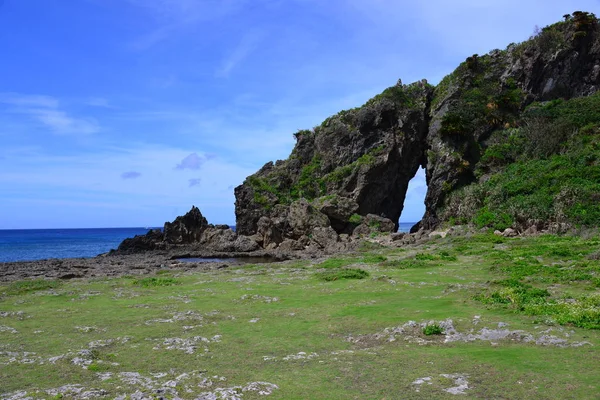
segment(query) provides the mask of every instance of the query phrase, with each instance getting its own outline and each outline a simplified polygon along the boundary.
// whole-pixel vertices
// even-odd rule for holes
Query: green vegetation
[[[148,278],[137,279],[132,282],[134,285],[148,288],[149,287],[153,287],[170,286],[178,284],[177,280],[173,278],[167,277],[146,277]]]
[[[423,334],[427,336],[436,335],[441,335],[445,332],[443,332],[443,328],[441,327],[437,324],[429,324],[423,328]]]
[[[600,93],[588,97],[531,104],[522,117],[521,127],[498,130],[490,139],[491,143],[482,156],[477,172],[480,176],[489,174],[486,180],[459,190],[450,195],[443,213],[445,219],[453,217],[457,223],[471,223],[479,227],[488,227],[501,230],[507,227],[524,228],[533,221],[565,223],[575,226],[596,226],[600,224],[600,130]]]
[[[369,276],[368,272],[364,270],[355,268],[345,268],[343,269],[338,269],[319,272],[315,274],[319,279],[326,281],[333,281],[347,279],[363,279]]]
[[[395,398],[400,389],[402,398],[444,398],[450,396],[445,390],[458,385],[442,375],[461,374],[468,382],[465,398],[488,398],[490,393],[502,393],[503,398],[594,398],[598,390],[600,331],[600,297],[597,292],[600,275],[600,235],[590,231],[585,237],[548,235],[510,239],[492,235],[452,236],[436,239],[418,246],[393,247],[365,246],[369,250],[328,259],[237,266],[216,270],[180,270],[171,265],[168,271],[142,277],[75,279],[58,283],[50,281],[0,283],[0,398],[22,391],[24,397],[43,398],[77,397],[68,387],[82,388],[82,392],[101,391],[109,398],[139,393],[190,399],[238,390],[245,398]],[[248,389],[261,382],[277,385],[269,397]],[[431,376],[431,384],[417,385],[413,382]],[[480,336],[508,333],[505,337],[484,339]],[[475,340],[460,340],[461,335],[470,335]],[[41,290],[13,290],[27,286]],[[451,323],[456,333],[445,328]]]
[[[33,280],[15,281],[3,289],[5,294],[11,295],[20,294],[42,290],[55,289],[59,287],[60,283],[54,280],[35,279]]]

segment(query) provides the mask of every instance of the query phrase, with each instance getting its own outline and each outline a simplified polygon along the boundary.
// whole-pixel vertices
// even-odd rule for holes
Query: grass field
[[[164,269],[154,276],[64,281],[23,281],[0,285],[0,399],[58,398],[311,399],[433,399],[441,398],[530,399],[598,399],[600,391],[600,237],[545,236],[509,239],[488,235],[469,237],[451,237],[405,248],[368,246],[361,253],[321,260],[238,266],[207,272],[184,272]]]

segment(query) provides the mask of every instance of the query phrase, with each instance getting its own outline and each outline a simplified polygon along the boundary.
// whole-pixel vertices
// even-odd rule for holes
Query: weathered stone
[[[347,197],[342,197],[335,195],[333,196],[326,196],[318,199],[313,202],[314,206],[322,213],[328,217],[332,227],[339,233],[351,233],[356,224],[350,221],[353,215],[357,215],[359,208],[358,204],[353,200]]]
[[[287,219],[290,229],[289,235],[288,237],[296,239],[304,235],[308,235],[313,232],[316,227],[329,227],[329,220],[326,215],[325,215],[312,206],[309,202],[304,199],[300,199],[290,205]]]
[[[369,234],[374,232],[379,233],[391,233],[395,231],[395,225],[392,221],[387,218],[381,217],[377,215],[371,214],[367,214],[362,220],[361,224],[354,230],[353,235],[364,235]]]
[[[200,211],[197,207],[193,206],[189,212],[182,216],[177,217],[172,223],[166,222],[163,229],[164,241],[169,243],[180,244],[199,242],[202,234],[208,226],[208,222],[202,215]]]
[[[339,236],[333,228],[329,227],[318,227],[313,229],[312,237],[311,238],[311,242],[315,243],[319,248],[323,249],[332,247],[340,241]]]
[[[515,230],[511,228],[506,228],[502,233],[501,235],[504,237],[513,237],[518,236],[518,232]]]
[[[398,241],[404,238],[406,234],[407,233],[401,232],[396,232],[391,234],[391,240],[394,241]]]
[[[300,241],[296,240],[289,239],[285,239],[284,241],[279,244],[278,249],[279,251],[288,253],[289,252],[301,251],[304,250],[305,246]]]
[[[264,216],[259,219],[257,226],[257,236],[261,237],[262,246],[266,248],[266,247],[272,243],[277,244],[283,242],[283,234],[279,228],[275,224],[273,220],[268,217]]]
[[[120,244],[117,251],[123,254],[136,253],[153,250],[157,249],[157,243],[162,242],[163,238],[163,232],[159,229],[155,229],[150,231],[145,235],[136,235],[135,237],[131,238],[124,239]]]
[[[204,233],[200,241],[202,248],[219,252],[248,252],[258,250],[259,246],[257,242],[246,236],[241,236],[231,230],[230,228],[224,229],[209,227]]]

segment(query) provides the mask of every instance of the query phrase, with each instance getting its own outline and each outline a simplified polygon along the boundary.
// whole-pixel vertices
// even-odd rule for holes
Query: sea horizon
[[[146,234],[151,229],[162,229],[162,227],[118,227],[116,228],[34,228],[0,229],[0,263],[7,262],[36,261],[46,259],[79,258],[92,258],[117,248],[124,239]],[[400,222],[398,232],[408,232],[415,223]],[[234,231],[236,225],[229,225]]]

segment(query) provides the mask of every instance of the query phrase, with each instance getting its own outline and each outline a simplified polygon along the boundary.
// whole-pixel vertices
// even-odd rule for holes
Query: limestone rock
[[[326,215],[322,213],[312,206],[309,202],[304,199],[300,199],[290,205],[287,219],[290,229],[289,237],[297,239],[304,235],[307,235],[313,232],[315,228],[326,227],[330,225],[329,220]]]
[[[396,85],[357,109],[342,112],[329,118],[312,131],[300,131],[296,133],[296,146],[287,160],[267,164],[235,189],[236,202],[235,208],[238,233],[250,235],[258,231],[258,222],[262,216],[273,217],[276,206],[290,207],[290,215],[294,218],[293,203],[303,198],[310,202],[324,195],[339,199],[337,203],[326,200],[316,206],[321,214],[326,215],[329,220],[327,225],[320,223],[314,226],[332,226],[338,233],[350,233],[352,226],[346,223],[352,214],[366,215],[370,213],[382,215],[396,223],[401,213],[408,183],[425,161],[425,140],[428,123],[428,109],[434,88],[424,80],[410,85]],[[307,232],[303,226],[299,231]]]
[[[203,217],[200,211],[197,207],[193,206],[189,212],[182,216],[177,217],[172,223],[166,222],[163,229],[164,241],[175,244],[185,244],[198,242],[208,226],[208,223],[205,217]]]

